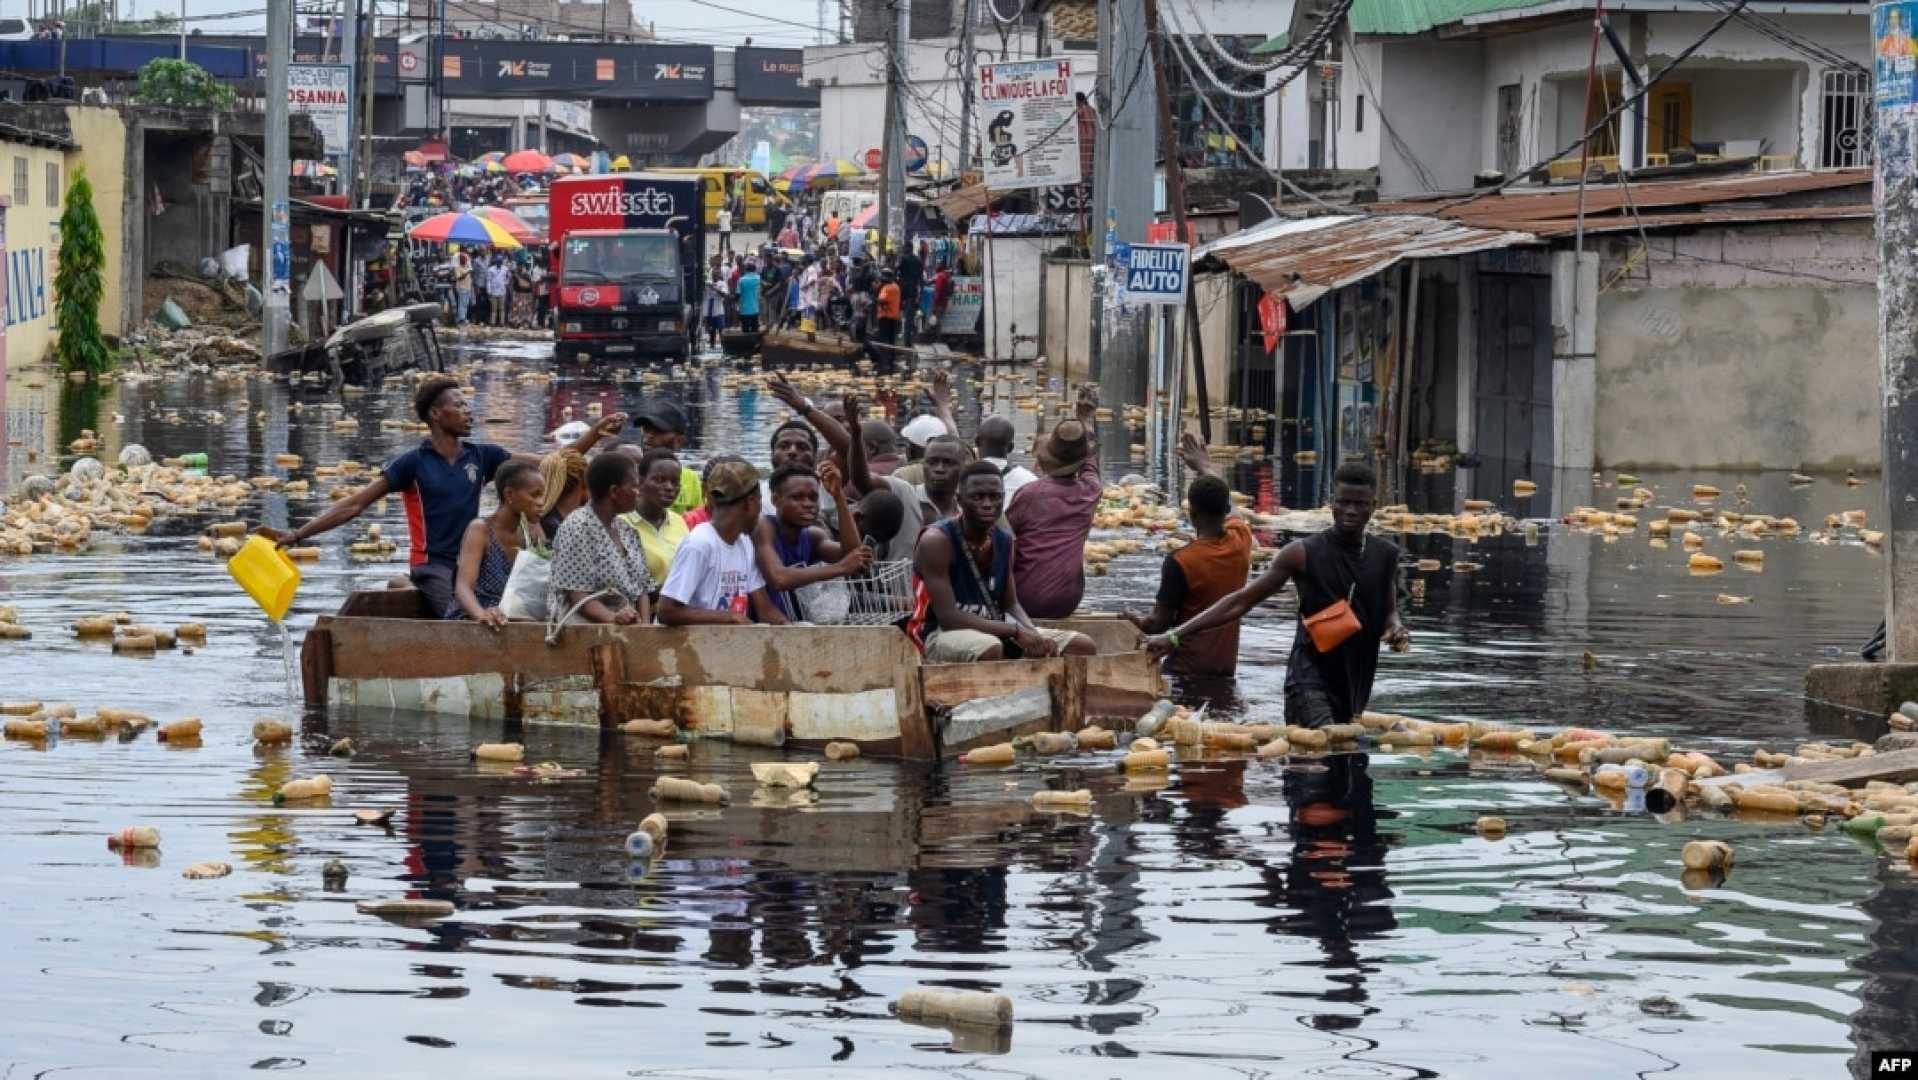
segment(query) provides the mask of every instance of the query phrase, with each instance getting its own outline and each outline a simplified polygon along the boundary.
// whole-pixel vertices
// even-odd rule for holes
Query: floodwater
[[[760,805],[746,764],[771,752],[699,744],[691,775],[728,784],[740,799],[724,812],[676,812],[666,858],[634,866],[620,841],[650,808],[651,753],[593,732],[345,709],[302,717],[285,683],[282,643],[182,522],[140,538],[101,538],[88,555],[0,561],[0,602],[17,604],[35,640],[0,643],[0,694],[205,718],[205,745],[188,750],[141,739],[0,745],[0,971],[0,1077],[203,1077],[279,1068],[323,1076],[864,1075],[1486,1077],[1674,1075],[1828,1077],[1861,1070],[1865,1050],[1918,1047],[1918,889],[1903,864],[1832,830],[1711,820],[1668,825],[1456,753],[1351,755],[1293,768],[1231,760],[1184,766],[1161,790],[1133,785],[1091,756],[993,771],[827,764],[816,805]],[[1415,651],[1383,660],[1375,706],[1431,717],[1589,724],[1670,735],[1732,759],[1845,730],[1810,730],[1798,695],[1804,665],[1855,648],[1878,621],[1879,558],[1861,546],[1767,540],[1764,571],[1689,577],[1684,551],[1547,529],[1541,540],[1418,538],[1416,553],[1484,563],[1477,573],[1438,572],[1410,614]],[[262,381],[133,383],[91,397],[58,383],[11,388],[8,477],[35,469],[27,448],[63,446],[85,426],[165,455],[204,449],[218,471],[255,476],[277,451],[374,463],[414,437],[379,425],[407,413],[402,389],[349,397],[359,433],[336,433],[319,391]],[[531,449],[570,405],[670,391],[699,407],[702,447],[762,451],[781,410],[766,394],[721,392],[716,369],[667,385],[613,377],[520,381],[545,366],[543,345],[474,352],[479,435]],[[1183,688],[1225,712],[1276,720],[1292,610],[1283,601],[1249,628],[1237,687]],[[920,985],[999,990],[1015,1000],[1017,1024],[999,1035],[912,1026],[890,1018],[888,1002]],[[136,660],[70,639],[63,627],[81,614],[126,609],[143,622],[207,621],[206,648]],[[1675,492],[1695,481],[1750,484],[1753,508],[1816,523],[1829,511],[1879,505],[1873,486],[1689,475],[1644,478]],[[401,566],[344,559],[354,526],[329,539],[289,618],[295,637],[353,587],[376,586]],[[466,747],[507,734],[585,776],[542,784],[476,769]],[[1738,866],[1722,888],[1692,892],[1679,882],[1678,848],[1697,836],[1731,840]],[[1150,603],[1159,556],[1136,554],[1092,582],[1092,607]],[[356,914],[354,900],[408,896],[452,900],[459,914],[427,929]],[[332,775],[333,810],[273,808],[269,794],[287,777]],[[103,838],[136,822],[164,831],[157,865],[125,864]],[[1061,784],[1095,791],[1090,816],[1035,814],[1029,793]],[[246,732],[261,715],[299,721],[292,749],[255,751]],[[247,516],[302,521],[324,504],[274,494]],[[1615,494],[1564,474],[1551,479],[1562,508]],[[232,862],[231,877],[187,882],[179,870],[202,859]],[[396,808],[392,831],[354,826],[349,808]],[[1471,823],[1489,811],[1511,822],[1507,838],[1480,840]],[[325,891],[320,867],[337,858],[351,873],[344,891]],[[350,761],[325,756],[341,735],[360,747]],[[397,500],[379,518],[390,536],[403,534]]]

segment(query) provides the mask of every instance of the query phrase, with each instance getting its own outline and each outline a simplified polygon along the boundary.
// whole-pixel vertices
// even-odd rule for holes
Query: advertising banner
[[[984,178],[988,188],[1002,190],[1077,184],[1082,178],[1076,103],[1069,60],[1050,59],[979,65],[977,96],[981,143],[986,159]]]

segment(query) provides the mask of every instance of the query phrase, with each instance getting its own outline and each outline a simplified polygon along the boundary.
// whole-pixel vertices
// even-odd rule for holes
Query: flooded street
[[[1445,751],[1182,763],[1167,784],[1129,780],[1096,753],[996,769],[826,762],[815,803],[754,796],[749,764],[780,752],[701,741],[685,776],[726,784],[738,797],[728,810],[675,810],[665,858],[633,864],[622,840],[652,807],[652,745],[571,727],[514,726],[361,708],[302,715],[290,657],[313,618],[404,570],[403,559],[356,563],[345,551],[373,519],[404,544],[399,499],[381,511],[322,539],[282,638],[196,541],[209,517],[159,521],[147,536],[96,536],[88,554],[0,560],[0,603],[16,605],[34,640],[0,642],[0,696],[204,718],[203,746],[172,748],[151,738],[0,743],[0,947],[0,1077],[196,1077],[285,1068],[321,1076],[887,1075],[1464,1077],[1841,1076],[1871,1049],[1918,1047],[1918,886],[1905,863],[1835,829],[1710,819],[1668,825],[1541,780],[1530,766]],[[1410,553],[1444,562],[1409,613],[1413,652],[1383,657],[1373,707],[1435,719],[1479,719],[1669,735],[1728,763],[1818,737],[1870,738],[1872,719],[1806,721],[1800,691],[1807,664],[1857,650],[1881,617],[1880,557],[1858,543],[1769,538],[1762,573],[1729,566],[1732,543],[1712,536],[1724,573],[1691,577],[1685,551],[1548,527],[1539,539],[1409,537]],[[344,399],[357,431],[340,430],[320,387],[211,377],[129,382],[92,395],[59,382],[9,389],[8,486],[47,466],[24,458],[98,428],[109,463],[128,442],[163,456],[205,451],[213,474],[270,474],[275,453],[375,465],[420,437],[381,421],[411,420],[409,394],[397,385]],[[668,393],[699,416],[695,457],[735,448],[761,464],[783,407],[717,363],[670,378],[630,371],[548,378],[548,343],[472,348],[475,437],[533,451],[567,417]],[[1248,624],[1236,686],[1179,688],[1221,713],[1278,721],[1294,612],[1287,598]],[[1691,473],[1641,478],[1661,492],[1746,482],[1752,508],[1806,522],[1881,502],[1876,484]],[[1016,1025],[995,1037],[905,1024],[888,1011],[898,994],[921,985],[996,990],[1014,999]],[[150,624],[207,623],[205,647],[138,660],[69,635],[74,618],[121,609]],[[1162,557],[1153,543],[1089,582],[1088,609],[1149,606]],[[540,783],[468,761],[468,746],[506,736],[584,776]],[[1731,841],[1737,868],[1721,888],[1690,891],[1679,881],[1679,847],[1697,837]],[[411,928],[355,912],[355,901],[402,897],[451,900],[454,918]],[[315,480],[309,499],[271,492],[232,516],[283,527],[318,513],[330,481]],[[1551,508],[1479,491],[1521,517],[1614,500],[1588,476],[1558,475]],[[335,781],[331,809],[274,808],[279,783],[324,771]],[[158,825],[166,842],[151,866],[107,850],[105,836],[131,823]],[[1028,797],[1055,784],[1094,791],[1090,814],[1039,814]],[[256,750],[247,732],[260,716],[297,722],[293,747]],[[184,881],[179,870],[206,859],[233,863],[231,877]],[[351,809],[395,808],[391,830],[354,825]],[[1482,840],[1472,823],[1487,812],[1507,818],[1509,836]],[[323,889],[321,867],[336,859],[350,872],[344,891]],[[1108,439],[1109,482],[1129,469],[1117,436]],[[1271,477],[1240,470],[1237,487],[1273,493]],[[332,740],[351,736],[357,757],[327,757]]]

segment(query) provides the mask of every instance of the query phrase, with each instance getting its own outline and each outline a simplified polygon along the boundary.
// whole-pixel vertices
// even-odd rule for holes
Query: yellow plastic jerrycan
[[[275,621],[283,619],[293,600],[300,583],[300,573],[294,564],[270,539],[254,534],[227,563],[229,572],[255,602]]]

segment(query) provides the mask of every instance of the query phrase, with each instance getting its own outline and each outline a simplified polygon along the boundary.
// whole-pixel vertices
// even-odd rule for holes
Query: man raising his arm
[[[455,379],[441,375],[422,380],[414,396],[415,412],[430,430],[427,439],[387,463],[379,477],[291,533],[263,527],[257,531],[287,548],[352,521],[378,500],[395,491],[402,495],[411,540],[409,577],[423,594],[431,612],[445,612],[453,603],[459,551],[467,525],[479,516],[480,493],[503,463],[515,456],[498,445],[468,441],[472,415]],[[616,434],[626,426],[627,416],[618,412],[604,418],[566,449],[583,454],[603,437]],[[537,467],[539,458],[525,458]]]
[[[1292,581],[1297,588],[1301,621],[1288,664],[1285,688],[1287,724],[1316,728],[1350,721],[1365,710],[1372,690],[1381,641],[1400,651],[1409,646],[1409,634],[1400,619],[1397,598],[1398,547],[1386,539],[1367,535],[1366,527],[1375,509],[1376,475],[1368,465],[1347,461],[1334,474],[1333,525],[1317,534],[1283,547],[1268,572],[1173,629],[1146,639],[1146,649],[1162,657],[1202,632],[1239,622],[1248,612]],[[1337,614],[1339,604],[1348,604],[1357,624],[1335,642],[1329,630],[1323,649],[1303,621]]]

